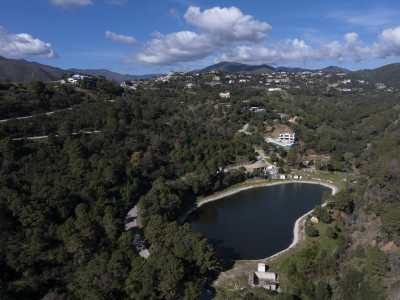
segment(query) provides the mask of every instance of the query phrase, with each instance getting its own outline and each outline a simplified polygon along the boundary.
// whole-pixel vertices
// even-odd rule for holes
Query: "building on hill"
[[[226,93],[222,92],[219,94],[220,99],[221,98],[230,98],[230,92],[224,92]]]
[[[273,138],[268,137],[264,140],[268,143],[270,143],[277,146],[286,148],[290,148],[298,146],[298,142],[294,133],[282,133],[278,136],[280,137],[275,139]]]
[[[76,84],[80,81],[85,81],[90,82],[92,81],[91,77],[84,75],[79,74],[76,74],[72,75],[72,77],[70,77],[66,80],[70,83]]]

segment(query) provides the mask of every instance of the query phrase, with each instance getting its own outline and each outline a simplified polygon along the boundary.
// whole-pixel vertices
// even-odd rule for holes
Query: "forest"
[[[332,287],[339,286],[338,293],[344,299],[372,299],[389,298],[400,289],[399,251],[384,252],[379,246],[392,242],[395,250],[400,244],[400,219],[399,184],[400,160],[399,95],[375,91],[347,95],[323,92],[316,89],[289,90],[284,94],[268,93],[265,88],[249,84],[229,87],[231,98],[222,100],[218,96],[227,86],[212,86],[208,75],[201,75],[194,89],[186,88],[186,75],[178,74],[167,83],[143,79],[136,90],[123,89],[102,77],[93,77],[92,83],[76,86],[51,82],[16,83],[4,82],[0,84],[0,119],[11,119],[0,123],[0,270],[0,299],[197,299],[227,265],[216,258],[211,245],[199,234],[192,233],[188,224],[179,224],[179,219],[195,202],[198,197],[208,195],[246,180],[247,176],[242,170],[219,172],[224,166],[255,160],[255,147],[270,148],[263,140],[267,128],[279,124],[289,125],[301,139],[301,147],[287,153],[281,150],[272,153],[284,171],[292,166],[301,167],[302,157],[311,153],[330,156],[329,162],[317,168],[329,171],[347,171],[359,175],[358,182],[336,197],[336,209],[348,214],[337,227],[341,231],[338,246],[334,253],[321,252],[317,249],[305,249],[302,260],[288,261],[285,267],[292,287],[287,295],[270,295],[278,299],[333,299]],[[126,214],[135,204],[139,204],[142,235],[152,251],[149,259],[139,258],[132,245],[134,236],[123,228]],[[251,135],[236,132],[247,123],[254,129]],[[268,113],[258,114],[248,109],[254,106],[265,107]],[[317,271],[322,257],[328,257],[325,269]],[[289,123],[288,118],[298,116],[301,121],[296,124]],[[361,242],[359,235],[371,235],[371,240]],[[299,277],[299,270],[304,269],[306,263],[306,274]],[[36,136],[45,136],[40,139],[28,139]],[[26,119],[15,119],[24,116],[33,116]],[[366,246],[374,240],[376,246]],[[326,298],[314,298],[325,293]],[[330,282],[323,282],[322,277],[328,278]]]

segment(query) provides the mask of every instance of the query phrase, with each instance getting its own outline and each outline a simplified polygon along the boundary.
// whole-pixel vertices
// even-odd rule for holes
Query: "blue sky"
[[[0,12],[0,55],[9,58],[25,59],[62,68],[106,68],[119,73],[142,74],[170,71],[188,71],[222,61],[231,61],[252,64],[268,64],[274,66],[296,66],[308,68],[319,68],[331,65],[336,65],[354,70],[366,68],[373,68],[399,61],[400,53],[400,1],[322,1],[308,0],[264,1],[242,0],[224,1],[156,0],[141,1],[135,0],[3,0]]]

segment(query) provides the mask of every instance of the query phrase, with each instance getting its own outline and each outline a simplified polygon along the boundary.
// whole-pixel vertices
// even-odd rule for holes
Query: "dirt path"
[[[143,257],[147,259],[148,258],[150,254],[148,250],[145,246],[143,241],[141,238],[138,227],[137,222],[137,205],[135,205],[128,213],[125,220],[125,229],[126,231],[131,230],[134,236],[134,240],[133,245],[139,256]]]

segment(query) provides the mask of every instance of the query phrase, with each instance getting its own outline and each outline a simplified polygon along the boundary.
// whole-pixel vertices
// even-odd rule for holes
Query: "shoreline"
[[[207,197],[206,199],[202,200],[195,206],[186,212],[186,214],[181,218],[180,223],[184,223],[185,221],[191,213],[203,205],[209,203],[238,193],[242,191],[254,188],[261,187],[265,187],[284,184],[295,183],[316,184],[328,187],[332,190],[332,195],[334,195],[338,192],[338,188],[333,184],[318,181],[314,180],[284,180],[286,181],[269,183],[267,182],[263,184],[256,184],[236,189],[214,196]],[[238,261],[261,261],[274,258],[288,251],[293,248],[299,243],[302,238],[302,231],[300,228],[300,222],[304,228],[305,218],[306,216],[313,212],[314,208],[312,210],[301,216],[295,222],[293,231],[294,235],[292,242],[288,247],[279,252],[272,255],[268,257],[259,259],[251,260],[235,260]]]

